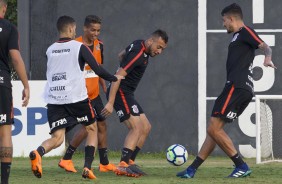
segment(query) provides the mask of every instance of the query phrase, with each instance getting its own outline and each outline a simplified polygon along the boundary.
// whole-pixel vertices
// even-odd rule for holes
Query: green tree
[[[7,1],[8,5],[8,8],[6,13],[5,18],[12,22],[13,24],[17,25],[17,0],[9,0]]]

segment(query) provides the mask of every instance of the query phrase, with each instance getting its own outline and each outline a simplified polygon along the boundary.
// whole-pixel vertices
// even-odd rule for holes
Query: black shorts
[[[241,115],[252,99],[253,95],[250,91],[240,88],[235,88],[233,84],[231,83],[227,83],[229,84],[226,84],[222,92],[218,98],[216,99],[212,112],[212,117],[218,117],[225,121],[226,122],[231,122],[233,121]]]
[[[9,125],[14,124],[13,104],[12,92],[12,88],[7,87],[3,86],[0,85],[0,120],[0,126],[3,125]]]
[[[101,97],[98,95],[97,97],[92,100],[91,99],[91,104],[94,110],[96,117],[96,118],[98,122],[100,121],[104,121],[106,119],[103,115],[102,117],[101,111],[105,108],[104,107]]]
[[[116,112],[120,120],[120,122],[122,122],[130,118],[130,115],[137,116],[141,116],[139,115],[145,113],[139,104],[135,99],[133,94],[124,94],[121,88],[120,90],[120,87],[116,95],[114,106]]]
[[[66,128],[67,132],[68,131],[76,125],[79,124],[83,124],[81,125],[87,126],[95,122],[96,120],[94,111],[90,102],[87,98],[86,100],[81,101],[76,103],[68,104],[57,105],[53,104],[48,104],[47,107],[47,114],[49,123],[50,131],[50,135],[54,132],[59,129]]]

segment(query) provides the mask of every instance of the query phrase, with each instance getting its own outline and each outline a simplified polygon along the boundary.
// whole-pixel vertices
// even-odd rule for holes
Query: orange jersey
[[[92,70],[88,64],[86,64],[84,69],[85,75],[86,84],[88,95],[88,96],[90,99],[91,100],[95,98],[99,95],[100,90],[99,87],[99,76]],[[99,64],[102,64],[103,62],[102,50],[101,46],[103,46],[102,43],[102,42],[97,39],[93,41],[93,48],[92,53],[94,57]],[[81,35],[80,37],[76,38],[76,40],[83,43],[83,39]]]

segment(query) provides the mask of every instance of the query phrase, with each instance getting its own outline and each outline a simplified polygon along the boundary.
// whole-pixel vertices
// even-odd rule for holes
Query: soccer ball
[[[188,153],[184,146],[183,146],[179,144],[173,144],[175,145],[171,145],[167,150],[166,157],[168,162],[175,166],[178,166],[182,165],[187,161],[188,157]]]

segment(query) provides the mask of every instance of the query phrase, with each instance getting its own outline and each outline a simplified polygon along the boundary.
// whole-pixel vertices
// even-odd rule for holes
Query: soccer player
[[[215,102],[207,130],[207,136],[197,156],[191,165],[185,170],[177,174],[178,177],[185,178],[193,178],[198,168],[206,159],[214,149],[217,144],[230,158],[235,163],[235,170],[227,177],[236,178],[249,176],[252,172],[248,166],[243,160],[235,148],[233,142],[223,129],[225,125],[231,123],[241,115],[252,99],[254,91],[253,89],[252,66],[255,54],[255,50],[259,48],[265,53],[264,66],[276,68],[271,60],[272,52],[271,48],[264,42],[261,39],[253,29],[244,24],[242,11],[239,5],[234,3],[224,8],[221,13],[223,20],[223,25],[226,29],[228,33],[234,33],[229,45],[226,67],[227,71],[227,80],[224,89]]]
[[[0,0],[0,60],[0,125],[0,148],[1,170],[1,184],[8,184],[13,153],[12,136],[12,124],[14,123],[13,106],[12,90],[11,77],[11,70],[9,66],[10,61],[9,56],[10,56],[12,64],[18,76],[22,83],[24,88],[22,92],[22,106],[25,107],[27,106],[29,101],[30,91],[25,66],[23,60],[19,51],[18,36],[18,32],[16,27],[4,18],[7,8],[7,0]]]
[[[98,135],[98,147],[100,160],[99,171],[102,172],[114,171],[116,167],[113,163],[109,163],[107,151],[107,128],[105,120],[106,118],[100,114],[104,106],[99,95],[99,81],[105,93],[106,89],[105,81],[97,76],[93,70],[86,63],[85,70],[85,77],[88,94],[89,99],[91,100],[91,104],[94,109],[97,121]],[[98,38],[101,28],[102,19],[95,15],[89,15],[85,18],[84,27],[84,35],[75,39],[80,42],[81,42],[85,45],[87,45],[92,52],[96,60],[99,64],[103,64],[103,44]],[[75,135],[71,141],[69,147],[68,147],[64,156],[59,162],[59,166],[67,171],[72,172],[77,172],[75,168],[71,159],[76,149],[86,136],[85,130],[82,126]]]
[[[148,39],[144,40],[137,40],[133,42],[124,50],[119,54],[120,60],[121,58],[120,67],[116,74],[126,77],[123,81],[112,82],[107,92],[108,102],[102,112],[105,117],[112,113],[114,107],[120,120],[129,130],[124,142],[124,145],[122,150],[120,162],[115,172],[119,175],[126,175],[135,177],[145,174],[135,166],[134,161],[138,153],[142,147],[151,129],[151,125],[143,110],[135,98],[134,93],[149,63],[149,56],[153,57],[162,53],[163,50],[167,47],[168,37],[166,32],[159,29],[152,33]]]
[[[95,115],[87,94],[87,92],[84,75],[84,67],[86,62],[94,70],[96,74],[109,81],[117,81],[121,76],[114,76],[110,74],[99,65],[96,61],[88,47],[79,42],[74,40],[76,32],[76,24],[74,18],[67,16],[61,16],[57,21],[57,27],[59,34],[59,40],[48,48],[46,53],[47,57],[47,81],[45,89],[44,98],[47,104],[47,115],[50,128],[51,137],[43,142],[37,149],[30,152],[31,168],[36,177],[41,178],[42,174],[42,169],[41,160],[43,155],[60,146],[64,140],[65,134],[72,127],[79,123],[83,125],[88,134],[85,149],[85,159],[84,168],[82,173],[82,177],[91,179],[95,179],[96,177],[91,169],[91,165],[94,159],[95,147],[97,143],[97,127]]]

